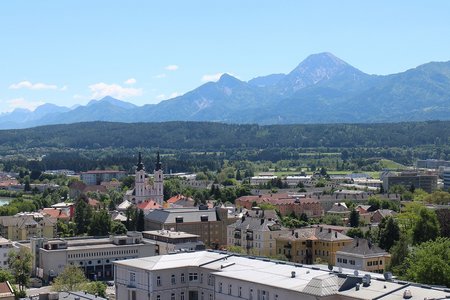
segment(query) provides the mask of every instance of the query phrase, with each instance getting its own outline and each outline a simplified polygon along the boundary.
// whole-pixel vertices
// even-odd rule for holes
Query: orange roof
[[[182,199],[183,198],[184,198],[186,197],[180,194],[177,195],[170,198],[165,202],[170,203],[174,203]]]
[[[161,207],[161,205],[152,200],[147,200],[143,202],[138,204],[137,207],[138,208],[144,210],[156,209],[160,209]]]
[[[44,208],[42,211],[42,213],[58,219],[63,219],[63,220],[71,218],[65,213],[65,212],[60,209],[54,208]]]

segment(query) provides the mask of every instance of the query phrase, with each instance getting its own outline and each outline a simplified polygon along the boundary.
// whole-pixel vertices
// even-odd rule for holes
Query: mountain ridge
[[[200,121],[234,123],[283,124],[304,123],[360,123],[444,120],[450,120],[450,62],[430,62],[399,73],[387,75],[370,75],[363,72],[330,53],[324,52],[310,55],[287,74],[272,74],[256,77],[246,82],[228,74],[223,74],[217,82],[208,82],[180,96],[154,104],[139,106],[107,96],[99,100],[92,100],[87,105],[70,108],[48,104],[38,107],[35,111],[19,110],[0,115],[0,129],[23,128],[43,125],[98,121],[127,122]]]

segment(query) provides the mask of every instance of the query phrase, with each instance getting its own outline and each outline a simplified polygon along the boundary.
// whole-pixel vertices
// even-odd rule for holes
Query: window
[[[268,297],[268,292],[267,292],[264,290],[263,289],[260,293],[260,300],[269,300]]]
[[[253,289],[250,289],[249,294],[249,300],[253,300]]]
[[[228,294],[231,295],[232,291],[232,286],[233,285],[229,284],[228,289]]]
[[[175,295],[173,292],[171,295],[171,300],[175,300]]]
[[[157,286],[161,286],[162,285],[161,282],[161,277],[159,276],[157,276]]]
[[[171,284],[173,285],[177,284],[176,283],[175,275],[173,273],[171,276]]]
[[[209,300],[213,300],[213,295],[211,293],[209,296]]]
[[[347,264],[347,259],[343,259],[343,263],[346,264]]]
[[[186,293],[182,292],[180,294],[180,300],[185,300],[185,294]]]
[[[198,273],[189,273],[189,279],[190,283],[192,281],[198,281]]]
[[[200,300],[204,300],[204,291],[203,293],[202,291]]]
[[[181,283],[185,283],[185,275],[183,272],[181,275]]]
[[[222,293],[222,283],[219,283],[219,293]]]
[[[201,273],[200,276],[200,283],[203,283],[203,273]]]
[[[239,287],[238,290],[238,296],[241,297],[242,297],[242,287]]]
[[[370,260],[368,263],[367,261],[367,266],[372,266],[372,262]]]
[[[379,263],[379,265],[382,265],[382,260],[380,260]]]
[[[161,300],[161,296],[159,295],[157,295],[156,298],[156,300]]]
[[[213,284],[212,275],[208,275],[208,285],[212,286]]]
[[[136,274],[134,272],[130,272],[130,280],[131,282],[135,282],[136,280]]]

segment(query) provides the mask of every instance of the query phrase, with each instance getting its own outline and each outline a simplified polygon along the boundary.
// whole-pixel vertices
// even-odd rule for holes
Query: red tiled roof
[[[158,209],[162,208],[162,206],[154,201],[152,200],[148,200],[138,204],[137,207],[138,208],[142,210]]]
[[[186,196],[184,196],[180,194],[177,195],[170,198],[165,202],[169,203],[174,203],[185,197]]]
[[[59,209],[53,208],[44,208],[42,211],[42,213],[58,219],[68,219],[70,218],[66,213]]]

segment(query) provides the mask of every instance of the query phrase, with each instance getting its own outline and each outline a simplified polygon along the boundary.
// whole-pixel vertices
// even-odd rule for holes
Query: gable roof
[[[385,255],[390,255],[386,251],[382,249],[366,239],[354,239],[351,244],[347,245],[337,252],[338,253],[342,252],[343,253],[356,254],[364,256]]]
[[[138,204],[137,207],[138,208],[145,211],[145,210],[158,209],[162,208],[162,206],[154,201],[155,200],[148,200]]]

